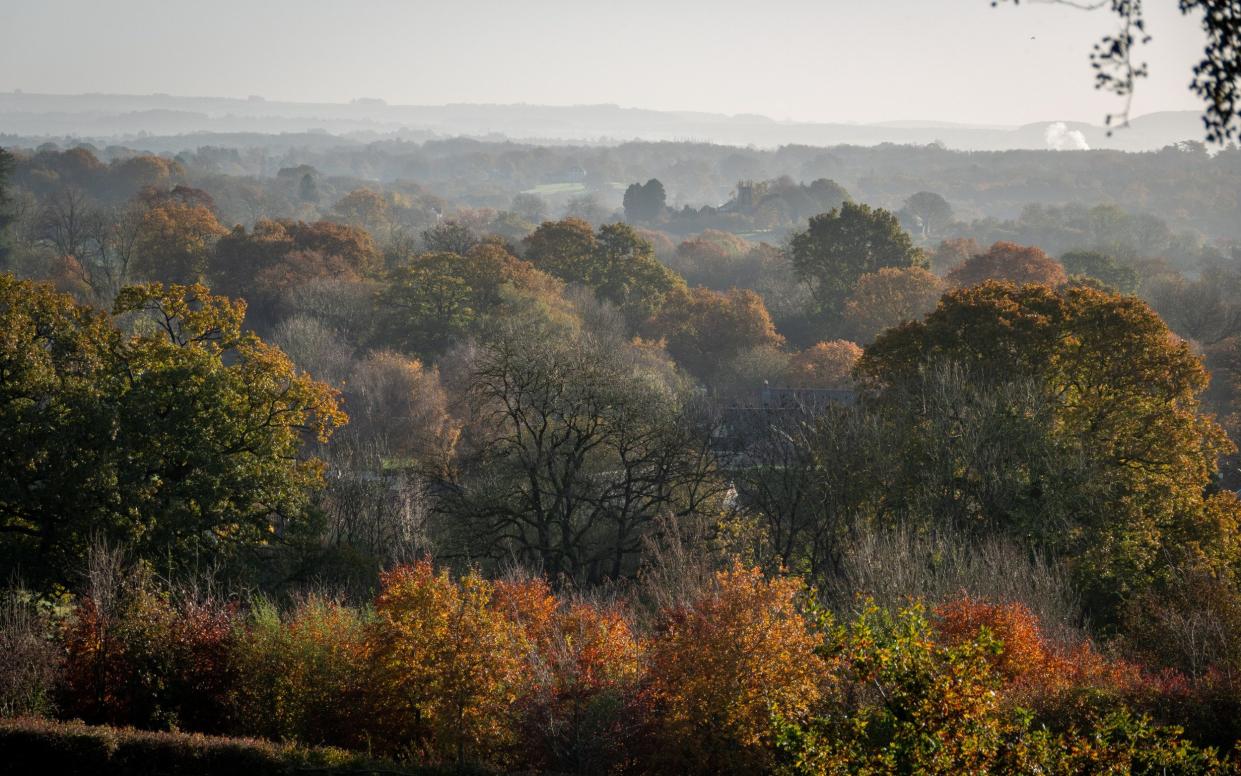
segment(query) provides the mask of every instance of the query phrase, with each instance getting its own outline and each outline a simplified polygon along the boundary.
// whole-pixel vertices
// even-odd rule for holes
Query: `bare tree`
[[[566,332],[528,331],[524,321],[506,321],[495,335],[480,343],[469,374],[469,402],[474,419],[450,498],[444,500],[445,511],[481,540],[468,542],[459,551],[499,559],[509,558],[559,577],[590,583],[635,572],[644,536],[659,515],[687,518],[719,503],[724,487],[714,470],[708,429],[692,407],[639,370],[616,348],[600,349],[589,335],[565,336]]]

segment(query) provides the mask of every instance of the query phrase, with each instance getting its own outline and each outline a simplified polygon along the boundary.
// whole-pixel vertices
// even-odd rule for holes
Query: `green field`
[[[572,194],[586,191],[586,186],[579,182],[563,182],[561,183],[551,183],[541,184],[533,188],[524,191],[523,193],[533,194],[542,196],[562,194]]]

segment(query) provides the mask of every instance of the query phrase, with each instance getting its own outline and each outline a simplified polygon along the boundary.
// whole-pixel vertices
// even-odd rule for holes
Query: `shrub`
[[[372,712],[376,721],[376,744],[387,752],[409,751],[434,762],[494,757],[513,743],[514,727],[510,708],[521,690],[527,645],[521,627],[492,607],[493,585],[473,572],[455,581],[426,562],[399,567],[383,575],[381,592],[375,601],[375,618],[368,630],[366,649],[371,669]]]
[[[61,776],[143,776],[174,773],[180,776],[214,776],[221,773],[279,775],[312,772],[328,776],[367,773],[429,775],[446,772],[424,767],[404,767],[336,749],[309,749],[248,738],[228,738],[192,734],[136,731],[132,729],[88,726],[81,723],[61,723],[26,718],[0,721],[0,759],[10,774],[45,773]]]
[[[1000,649],[990,662],[992,667],[1008,680],[1026,679],[1043,674],[1051,658],[1045,647],[1037,620],[1027,607],[1019,603],[992,604],[965,596],[936,607],[938,636],[948,644],[959,645],[977,638],[983,629],[1000,642]]]
[[[492,606],[523,628],[528,646],[528,683],[518,705],[521,716],[522,743],[519,758],[522,764],[560,771],[588,773],[608,771],[622,757],[626,741],[626,703],[639,675],[640,647],[621,607],[583,600],[558,600],[543,579],[497,582]]]
[[[38,605],[28,592],[16,588],[0,592],[0,717],[48,714],[52,707],[52,694],[57,662],[57,649],[49,613]]]
[[[824,647],[832,687],[810,722],[787,721],[779,728],[780,773],[789,774],[916,773],[925,774],[1054,773],[1160,774],[1205,774],[1230,772],[1213,751],[1188,744],[1179,728],[1158,726],[1147,716],[1133,713],[1113,696],[1097,708],[1086,706],[1078,716],[1058,720],[1054,727],[1009,700],[1005,693],[1019,686],[1013,679],[1036,673],[1048,658],[1035,625],[1021,607],[984,605],[966,600],[944,608],[937,629],[918,605],[893,613],[868,605],[853,620],[834,628]],[[1008,655],[992,633],[1003,632],[1015,643]],[[1018,655],[1034,660],[1034,667],[1020,664]],[[1097,670],[1101,662],[1092,661],[1087,670]]]
[[[173,602],[167,594],[156,593],[148,582],[139,580],[129,585],[114,604],[106,604],[87,596],[77,604],[63,631],[65,659],[59,690],[63,714],[93,722],[127,725],[150,729],[182,727],[205,732],[219,732],[227,728],[226,693],[233,682],[229,657],[236,607],[213,600]]]
[[[1062,644],[1046,637],[1034,615],[1021,603],[993,604],[966,596],[937,607],[936,638],[952,647],[982,638],[997,639],[997,650],[988,662],[992,670],[1004,681],[1004,695],[1009,704],[1032,708],[1039,722],[1055,730],[1065,731],[1075,724],[1086,724],[1123,706],[1167,713],[1167,704],[1183,705],[1188,687],[1183,678],[1174,672],[1155,673],[1127,660],[1102,656],[1089,641]]]
[[[257,601],[246,624],[240,626],[232,647],[236,680],[230,696],[233,727],[246,734],[316,745],[329,744],[346,746],[363,744],[360,715],[365,667],[363,652],[365,621],[359,612],[327,598],[311,595],[301,600],[284,618],[268,600]]]
[[[651,754],[657,769],[707,773],[750,772],[766,768],[775,734],[773,716],[796,720],[807,714],[819,696],[823,663],[815,652],[816,640],[797,603],[803,587],[798,579],[781,577],[766,580],[758,569],[744,569],[738,564],[716,576],[716,586],[689,603],[663,612],[662,620],[647,646],[649,667],[646,695],[653,717],[655,749]]]

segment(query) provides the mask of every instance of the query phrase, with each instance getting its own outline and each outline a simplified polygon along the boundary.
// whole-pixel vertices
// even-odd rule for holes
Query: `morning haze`
[[[1110,17],[1047,4],[991,8],[986,0],[781,0],[760,4],[738,0],[616,3],[543,0],[524,2],[368,0],[347,3],[306,0],[212,3],[63,0],[13,1],[0,10],[0,90],[244,97],[257,93],[273,100],[332,103],[373,96],[395,104],[518,103],[557,105],[613,103],[628,107],[766,115],[779,120],[842,122],[921,120],[1010,125],[1057,119],[1099,123],[1103,104],[1091,86],[1087,54],[1091,45],[1113,26]],[[1142,52],[1153,72],[1134,104],[1136,114],[1195,107],[1185,88],[1188,68],[1198,57],[1200,32],[1169,3],[1156,3],[1149,12],[1154,41]],[[55,53],[32,30],[56,30]]]

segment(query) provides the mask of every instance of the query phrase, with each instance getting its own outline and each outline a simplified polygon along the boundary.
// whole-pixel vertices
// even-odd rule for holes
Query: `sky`
[[[985,0],[442,0],[0,0],[0,91],[149,94],[239,97],[261,95],[272,100],[343,102],[359,97],[382,98],[393,104],[518,103],[561,105],[608,103],[649,109],[761,114],[782,120],[837,122],[925,120],[1004,125],[1050,120],[1098,122],[1121,107],[1117,97],[1094,90],[1088,58],[1092,44],[1116,24],[1108,14],[1027,0],[994,8]],[[1173,0],[1146,2],[1152,42],[1138,53],[1153,71],[1134,97],[1133,114],[1201,108],[1187,88],[1192,65],[1201,56],[1202,36],[1195,19],[1181,17]]]

